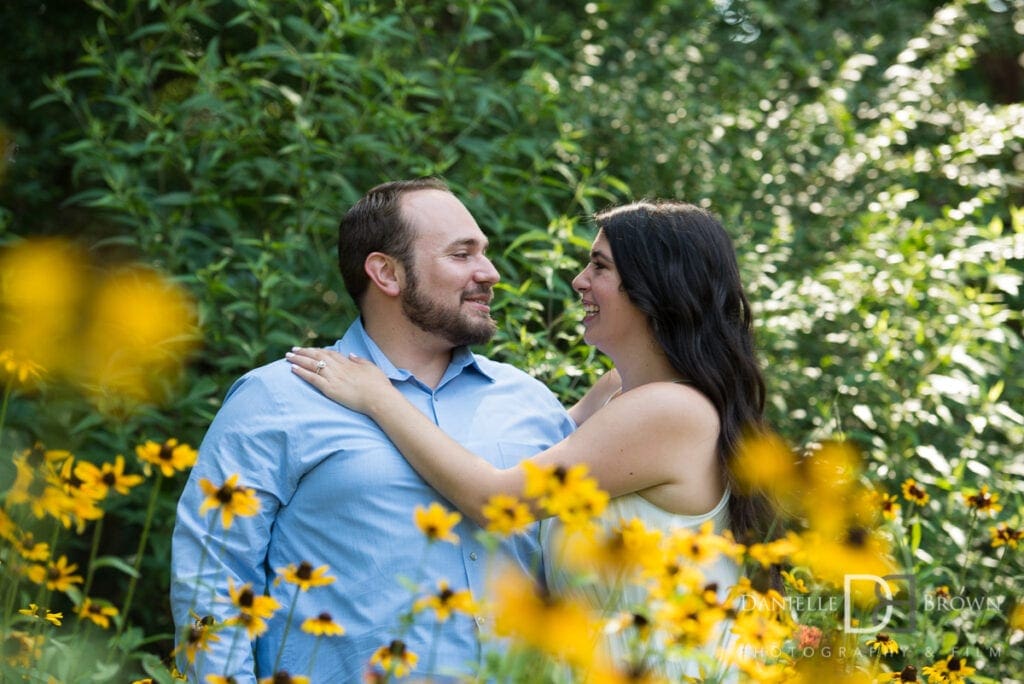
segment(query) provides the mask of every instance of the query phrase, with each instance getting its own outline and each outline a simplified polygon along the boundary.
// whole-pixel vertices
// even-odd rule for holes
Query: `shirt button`
[[[479,558],[476,552],[471,552],[469,555],[470,560],[475,561]]]
[[[482,627],[483,626],[485,622],[485,618],[482,616],[476,616],[475,620],[476,620],[477,625]]]

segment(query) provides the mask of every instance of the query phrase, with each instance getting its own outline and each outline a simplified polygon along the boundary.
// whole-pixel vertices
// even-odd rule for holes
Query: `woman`
[[[572,282],[583,301],[585,340],[612,359],[617,373],[606,375],[570,413],[580,426],[570,437],[528,460],[539,466],[585,463],[600,487],[613,498],[604,516],[612,521],[637,517],[649,528],[697,527],[712,520],[717,533],[729,528],[740,541],[761,539],[771,511],[762,496],[739,496],[728,467],[744,431],[763,429],[764,383],[755,357],[750,307],[743,290],[733,246],[722,225],[707,212],[687,203],[643,201],[599,213],[589,264]],[[466,515],[483,524],[483,506],[496,494],[521,495],[524,483],[523,466],[500,470],[456,444],[402,397],[375,367],[362,359],[348,359],[321,349],[296,349],[290,356],[294,372],[332,398],[373,418],[423,477]],[[722,593],[738,578],[738,569],[727,558],[709,572]],[[555,591],[569,583],[554,567],[549,584]],[[542,539],[550,546],[553,525],[546,523]]]

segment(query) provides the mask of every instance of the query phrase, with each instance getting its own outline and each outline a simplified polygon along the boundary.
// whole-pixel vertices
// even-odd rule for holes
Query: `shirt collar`
[[[344,348],[361,356],[368,358],[384,372],[391,380],[405,381],[415,377],[407,370],[396,367],[367,333],[359,316],[349,328],[344,337],[337,346],[339,352]],[[451,361],[438,387],[439,388],[451,379],[457,376],[466,370],[473,370],[493,383],[495,377],[481,366],[476,356],[465,345],[453,349]]]

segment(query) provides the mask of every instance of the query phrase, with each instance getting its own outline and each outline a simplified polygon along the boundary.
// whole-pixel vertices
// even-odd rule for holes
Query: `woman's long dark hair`
[[[763,541],[774,518],[768,498],[756,493],[742,493],[729,466],[745,433],[764,429],[765,384],[755,352],[750,305],[743,289],[733,243],[724,228],[709,212],[691,204],[672,201],[643,201],[597,213],[596,221],[608,240],[623,289],[631,301],[645,313],[656,339],[681,377],[712,401],[721,420],[717,451],[725,482],[730,486],[730,523],[734,536],[743,543]]]

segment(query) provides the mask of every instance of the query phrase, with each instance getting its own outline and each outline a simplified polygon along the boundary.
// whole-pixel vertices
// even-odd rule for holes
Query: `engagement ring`
[[[322,360],[318,360],[316,364],[316,370],[315,372],[318,376],[322,369],[326,367],[326,362]]]

